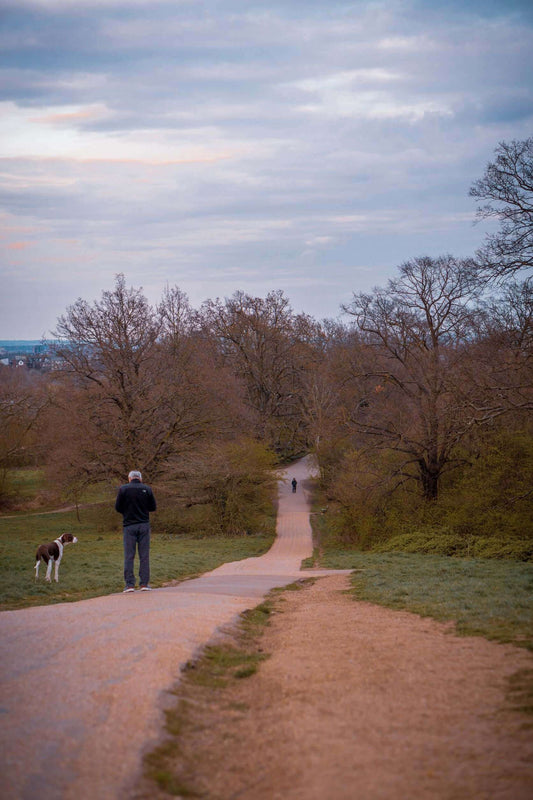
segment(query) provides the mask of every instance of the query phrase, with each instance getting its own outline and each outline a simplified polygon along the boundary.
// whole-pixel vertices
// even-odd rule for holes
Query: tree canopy
[[[478,215],[481,219],[496,218],[500,224],[498,231],[487,236],[484,246],[478,250],[477,256],[480,267],[488,277],[497,278],[513,275],[522,270],[531,269],[533,265],[533,137],[521,141],[501,142],[495,151],[496,159],[488,164],[484,176],[473,183],[470,190],[470,195],[485,202],[478,207]]]

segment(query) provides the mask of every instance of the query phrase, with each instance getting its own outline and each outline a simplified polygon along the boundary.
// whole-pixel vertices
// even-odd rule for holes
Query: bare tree
[[[172,287],[167,285],[163,293],[162,299],[158,307],[158,312],[161,328],[161,338],[173,355],[179,354],[180,358],[184,352],[191,353],[191,334],[194,329],[194,315],[189,303],[188,296],[178,286]]]
[[[492,298],[484,304],[483,313],[478,316],[479,328],[476,338],[470,344],[470,358],[464,365],[466,369],[461,384],[468,387],[468,395],[471,407],[479,421],[489,422],[502,415],[529,413],[533,408],[533,287],[529,281],[518,283],[513,281],[505,284],[498,296]]]
[[[484,176],[473,184],[470,190],[470,195],[486,202],[478,208],[478,218],[497,218],[500,222],[499,232],[488,235],[484,247],[478,251],[477,256],[482,270],[488,277],[499,278],[512,275],[521,270],[533,268],[533,137],[522,141],[501,142],[495,151],[496,157],[494,161],[488,164]]]
[[[23,369],[1,366],[0,371],[0,500],[6,491],[8,469],[25,464],[39,451],[37,432],[43,414],[49,403],[48,388],[40,374],[36,375]]]
[[[472,329],[472,309],[469,304],[477,297],[479,290],[474,263],[444,256],[437,259],[425,257],[409,261],[400,267],[400,278],[389,281],[387,290],[377,289],[371,294],[357,294],[345,310],[353,317],[360,336],[352,356],[351,377],[358,393],[349,414],[349,424],[367,439],[372,439],[378,448],[392,450],[403,456],[400,472],[403,477],[418,477],[425,499],[437,498],[441,475],[451,466],[454,448],[472,424],[472,416],[466,413],[466,405],[457,393],[457,366],[468,353],[466,344]]]
[[[303,376],[309,368],[313,357],[314,339],[319,328],[308,316],[294,314],[282,291],[270,292],[264,300],[238,291],[230,299],[205,302],[201,314],[204,326],[219,343],[224,360],[244,383],[247,401],[257,418],[256,434],[279,451],[290,452],[301,448],[306,439],[305,427],[301,407],[304,388]]]
[[[86,463],[95,475],[120,478],[135,465],[155,478],[176,453],[184,451],[206,432],[206,416],[199,373],[191,364],[194,354],[187,344],[188,332],[184,321],[187,316],[186,298],[177,291],[168,290],[158,310],[150,306],[140,289],[127,288],[124,276],[118,274],[114,290],[103,292],[101,300],[90,304],[80,298],[59,320],[55,335],[61,343],[56,348],[64,363],[63,376],[75,380],[75,386],[82,390],[78,397],[73,424],[82,426],[88,434],[73,437],[82,447]]]

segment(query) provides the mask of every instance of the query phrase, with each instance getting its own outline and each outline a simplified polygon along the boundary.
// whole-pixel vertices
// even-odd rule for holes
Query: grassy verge
[[[360,554],[349,559],[357,571],[352,577],[353,592],[357,599],[365,600],[392,608],[402,609],[439,620],[455,622],[455,631],[461,635],[480,635],[492,640],[518,645],[533,650],[533,566],[528,564],[476,559],[453,559],[444,557],[409,554]]]
[[[262,603],[240,615],[238,623],[225,633],[221,640],[208,645],[197,658],[187,663],[183,668],[181,680],[172,693],[173,699],[171,706],[165,712],[165,728],[163,741],[144,757],[145,785],[140,796],[154,798],[154,783],[163,796],[200,797],[205,794],[198,780],[206,766],[199,764],[194,746],[189,748],[189,741],[203,729],[210,730],[215,719],[241,715],[249,710],[243,703],[229,703],[229,694],[242,680],[255,674],[261,662],[270,656],[261,649],[261,636],[273,612],[279,610],[283,592],[301,589],[308,582],[302,582],[271,591]]]
[[[106,506],[82,509],[80,522],[74,512],[34,515],[9,519],[0,517],[0,610],[12,609],[70,601],[74,601],[121,591],[123,587],[123,554],[122,535],[118,522],[118,516]],[[153,586],[186,579],[211,570],[223,563],[262,554],[270,547],[274,536],[274,520],[266,533],[235,537],[158,534],[157,521],[153,527],[151,550],[151,582]],[[44,578],[45,571],[41,565],[39,582],[34,577],[35,552],[39,544],[51,541],[65,531],[72,531],[79,539],[78,544],[68,546],[65,550],[60,569],[59,582],[45,583]]]
[[[454,632],[459,635],[478,635],[493,641],[512,644],[533,651],[533,563],[510,559],[462,558],[421,553],[391,553],[364,552],[341,545],[329,530],[326,516],[317,511],[312,517],[314,544],[313,557],[307,560],[307,566],[354,570],[351,576],[352,598],[429,617],[441,621],[454,623]],[[533,669],[522,669],[511,677],[508,689],[508,698],[511,709],[533,716]]]
[[[332,536],[326,535],[324,517],[318,514],[313,517],[316,544],[313,558],[309,559],[306,565],[337,569],[353,569],[352,582],[354,598],[431,617],[438,620],[455,622],[456,633],[462,635],[481,635],[488,639],[520,646],[533,650],[533,563],[509,560],[449,557],[416,553],[385,553],[363,552],[340,545]]]

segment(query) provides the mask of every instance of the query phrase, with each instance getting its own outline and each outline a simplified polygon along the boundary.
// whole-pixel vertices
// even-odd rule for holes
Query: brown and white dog
[[[71,543],[74,544],[79,541],[72,533],[64,533],[53,542],[39,546],[36,552],[35,577],[37,580],[39,572],[39,568],[41,560],[47,564],[46,581],[51,582],[51,576],[52,564],[55,564],[55,581],[58,582],[58,577],[59,565],[62,559],[64,546]]]

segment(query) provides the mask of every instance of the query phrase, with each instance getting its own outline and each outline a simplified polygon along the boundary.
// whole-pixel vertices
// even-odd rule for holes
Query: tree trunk
[[[424,459],[422,459],[418,462],[419,466],[419,475],[424,497],[427,500],[436,500],[438,496],[441,468],[436,461],[429,461],[429,463]]]

